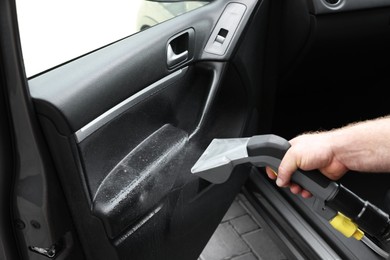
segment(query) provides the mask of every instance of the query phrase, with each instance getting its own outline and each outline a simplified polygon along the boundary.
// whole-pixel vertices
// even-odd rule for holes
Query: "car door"
[[[249,136],[258,130],[257,118],[262,112],[258,97],[262,90],[269,0],[217,0],[208,2],[193,10],[141,28],[141,32],[134,34],[28,77],[20,44],[15,1],[3,0],[1,4],[1,48],[2,82],[1,182],[2,190],[1,245],[4,259],[44,259],[48,257],[60,259],[196,259],[199,255],[249,174],[248,166],[237,167],[232,178],[225,184],[213,185],[191,174],[190,169],[213,138]]]

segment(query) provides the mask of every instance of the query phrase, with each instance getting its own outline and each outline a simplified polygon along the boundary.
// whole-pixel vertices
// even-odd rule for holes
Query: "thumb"
[[[290,149],[284,156],[278,169],[278,173],[276,183],[279,187],[285,187],[289,185],[290,183],[291,177],[294,172],[298,169],[297,159],[296,158],[291,152],[289,153]]]

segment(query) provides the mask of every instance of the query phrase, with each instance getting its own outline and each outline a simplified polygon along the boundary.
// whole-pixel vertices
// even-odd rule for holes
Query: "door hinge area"
[[[47,257],[52,259],[55,258],[60,250],[60,246],[57,244],[55,244],[48,248],[43,248],[35,246],[30,246],[29,249],[33,252]]]

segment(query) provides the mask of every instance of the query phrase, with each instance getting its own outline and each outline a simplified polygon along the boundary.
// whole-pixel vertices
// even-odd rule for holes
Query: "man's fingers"
[[[290,186],[290,191],[294,194],[298,194],[302,192],[302,188],[298,185],[294,183],[291,183]]]
[[[311,198],[312,196],[312,195],[309,191],[305,190],[302,190],[301,195],[303,198]]]
[[[266,167],[266,172],[269,178],[273,180],[275,180],[277,178],[277,174],[269,167]]]
[[[289,185],[290,191],[294,194],[302,194],[300,195],[304,198],[308,198],[312,197],[312,194],[308,191],[303,189],[298,185],[294,183],[289,183],[287,186]],[[278,174],[273,171],[270,167],[266,167],[265,169],[267,174],[269,178],[274,180],[277,179]]]

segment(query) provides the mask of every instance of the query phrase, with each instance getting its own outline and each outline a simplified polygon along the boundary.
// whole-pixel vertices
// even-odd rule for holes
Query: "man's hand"
[[[332,180],[336,180],[342,177],[349,169],[337,159],[331,145],[327,131],[323,133],[317,133],[301,135],[289,141],[291,146],[283,158],[279,167],[277,175],[268,167],[265,169],[269,178],[276,180],[276,184],[280,187],[289,187],[292,193],[297,194],[301,194],[302,197],[307,198],[311,197],[311,193],[298,185],[290,182],[292,174],[297,170],[300,169],[307,171],[317,169],[326,176]]]

